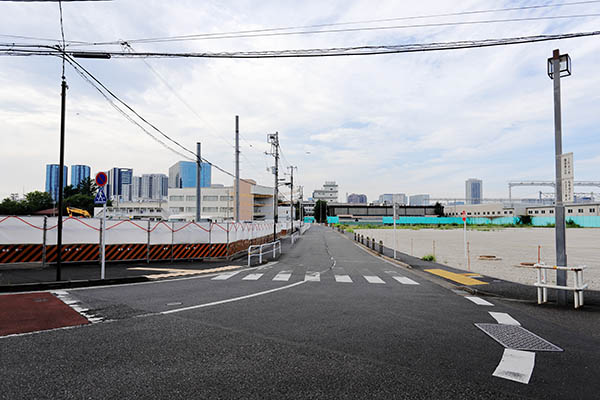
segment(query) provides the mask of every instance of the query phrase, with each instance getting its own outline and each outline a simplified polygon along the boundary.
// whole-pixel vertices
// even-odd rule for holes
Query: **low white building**
[[[107,208],[106,218],[111,219],[119,219],[154,220],[152,221],[167,220],[169,217],[169,213],[166,201],[141,201],[139,202],[113,202],[113,206]],[[102,217],[103,211],[103,207],[94,207],[94,217]]]
[[[256,184],[253,180],[245,179],[240,181],[240,221],[256,221],[273,219],[273,188]],[[235,220],[235,186],[226,186],[214,184],[207,188],[201,188],[201,218],[206,218],[217,221]],[[196,216],[196,187],[190,188],[169,188],[168,207],[172,219],[189,220],[194,220]]]
[[[338,203],[338,186],[335,181],[326,181],[321,189],[314,190],[312,197],[314,201],[322,200],[328,203]]]

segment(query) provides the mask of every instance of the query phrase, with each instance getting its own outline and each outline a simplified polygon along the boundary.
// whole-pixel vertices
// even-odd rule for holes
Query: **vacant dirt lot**
[[[535,270],[519,266],[523,262],[538,262],[538,246],[541,246],[541,261],[549,265],[555,265],[554,228],[500,228],[489,231],[467,230],[467,239],[469,243],[471,271],[503,279],[531,285],[537,279]],[[463,229],[448,230],[426,229],[397,229],[396,250],[419,257],[434,253],[438,262],[467,271],[467,264],[464,254]],[[567,233],[567,258],[569,266],[585,265],[589,268],[584,273],[584,278],[590,289],[600,290],[600,228],[568,228]],[[355,232],[383,241],[386,246],[392,248],[394,233],[392,229],[376,229],[372,230],[359,230]],[[482,255],[492,255],[501,259],[492,261],[478,259]],[[553,282],[555,273],[549,270],[549,277]],[[568,275],[568,282],[572,283],[572,274]]]

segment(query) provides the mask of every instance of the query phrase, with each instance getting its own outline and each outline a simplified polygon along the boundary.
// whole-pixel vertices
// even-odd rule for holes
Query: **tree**
[[[23,215],[27,214],[27,210],[26,203],[23,201],[14,200],[10,198],[5,198],[0,204],[0,215]]]
[[[26,193],[24,203],[25,201],[28,213],[35,213],[35,212],[48,209],[53,208],[54,204],[53,200],[50,194],[46,192],[34,191],[32,192]]]
[[[437,216],[440,217],[444,216],[444,207],[438,202],[436,202],[434,206],[434,211]]]
[[[96,185],[95,181],[90,178],[86,178],[80,182],[77,188],[80,194],[82,194],[90,196],[95,196],[96,193],[98,189],[97,185]]]
[[[327,202],[322,200],[319,200],[315,203],[314,212],[315,221],[321,223],[326,222],[327,212]]]
[[[64,204],[66,213],[66,207],[72,207],[87,210],[92,216],[94,211],[94,196],[87,195],[83,194],[76,194],[65,199]]]

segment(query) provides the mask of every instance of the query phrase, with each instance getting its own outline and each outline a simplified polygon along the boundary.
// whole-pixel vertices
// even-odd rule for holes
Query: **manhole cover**
[[[531,351],[564,351],[557,346],[534,334],[521,326],[484,323],[475,323],[476,326],[492,338],[505,347],[511,349]]]

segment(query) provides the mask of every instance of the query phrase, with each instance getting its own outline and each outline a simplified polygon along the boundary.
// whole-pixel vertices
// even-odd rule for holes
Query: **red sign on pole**
[[[464,210],[461,212],[461,216],[464,223],[466,220],[466,212]]]
[[[100,172],[96,174],[95,181],[98,186],[101,187],[105,186],[108,180],[107,175],[105,172]]]

